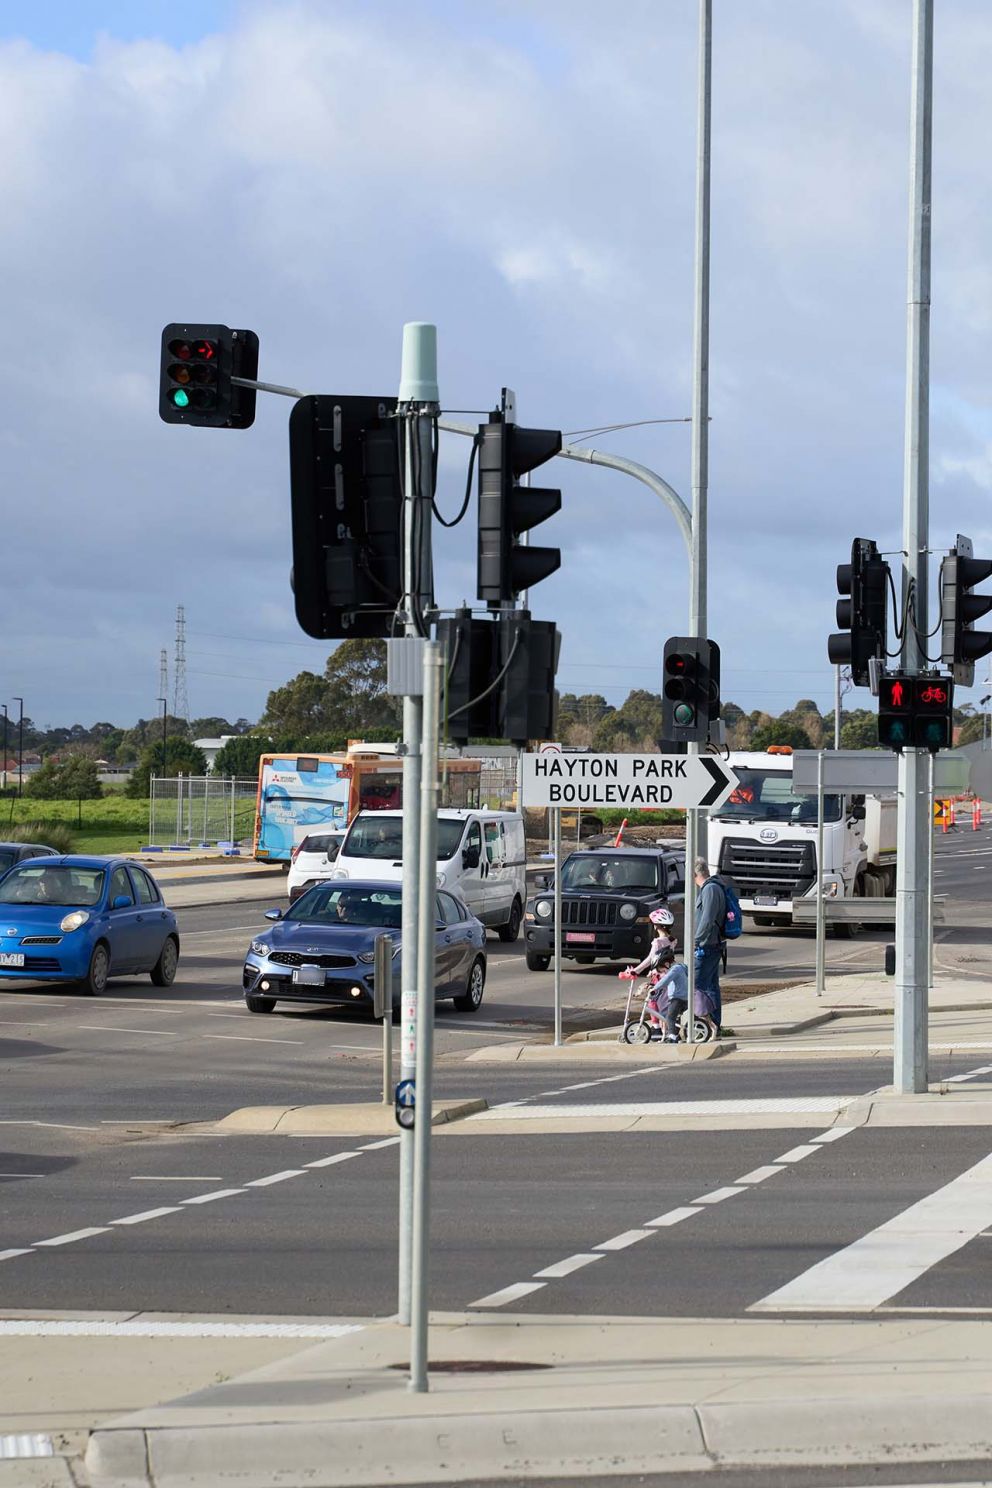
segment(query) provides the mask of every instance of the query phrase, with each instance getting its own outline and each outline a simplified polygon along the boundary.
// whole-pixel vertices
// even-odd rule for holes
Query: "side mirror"
[[[850,813],[851,819],[855,821],[864,821],[866,818],[866,806],[862,803],[852,805]]]
[[[552,876],[546,873],[536,875],[536,885],[539,890],[548,890],[552,885]]]
[[[133,901],[128,895],[120,894],[115,896],[111,904],[111,909],[116,910],[133,906]]]
[[[276,908],[268,910],[264,913],[265,919],[272,921],[277,921],[282,919],[283,915],[283,910]]]
[[[462,863],[464,868],[473,868],[479,866],[481,853],[481,849],[477,846],[472,846],[463,849],[462,856]]]

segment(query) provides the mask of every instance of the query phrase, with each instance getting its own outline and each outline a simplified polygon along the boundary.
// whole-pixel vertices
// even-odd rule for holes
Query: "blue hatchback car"
[[[249,1011],[269,1014],[280,1000],[353,1005],[371,1012],[373,1005],[373,964],[377,936],[388,933],[394,941],[392,995],[394,1009],[401,1002],[401,886],[380,881],[330,880],[305,890],[285,914],[277,909],[266,911],[266,918],[276,922],[252,940],[243,967],[243,989]],[[485,927],[454,894],[437,891],[435,909],[435,998],[452,1000],[459,1011],[475,1012],[482,1003],[486,977]]]
[[[0,881],[0,979],[77,982],[83,992],[95,996],[104,991],[109,977],[147,973],[158,987],[173,984],[180,954],[175,914],[166,907],[156,882],[142,867],[120,858],[59,855],[16,864]]]

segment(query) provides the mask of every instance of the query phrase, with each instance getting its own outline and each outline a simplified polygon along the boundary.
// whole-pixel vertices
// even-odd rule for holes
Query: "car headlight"
[[[60,923],[60,930],[64,932],[71,932],[79,928],[90,920],[90,916],[87,911],[77,910],[66,915]]]
[[[553,909],[552,903],[546,900],[541,900],[536,905],[536,913],[539,918],[546,919],[552,917]]]
[[[366,964],[370,964],[374,963],[375,957],[375,951],[359,953],[357,956],[358,961]]]
[[[636,918],[637,913],[637,909],[636,905],[629,903],[625,903],[620,906],[619,913],[620,918],[626,921],[630,921]]]
[[[261,956],[268,956],[270,948],[267,942],[259,940],[253,940],[250,945],[250,951],[255,954]]]

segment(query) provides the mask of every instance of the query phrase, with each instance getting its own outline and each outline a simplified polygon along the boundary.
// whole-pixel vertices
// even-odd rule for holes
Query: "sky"
[[[442,408],[486,411],[512,386],[521,423],[570,431],[635,420],[666,420],[584,442],[647,464],[689,500],[697,3],[688,0],[508,0],[496,7],[446,0],[237,0],[170,7],[138,0],[40,0],[30,8],[0,0],[0,257],[6,328],[0,383],[3,639],[0,702],[19,695],[38,724],[129,722],[157,713],[159,650],[173,650],[176,605],[185,606],[191,714],[258,718],[270,690],[304,667],[321,671],[331,646],[299,632],[289,587],[288,399],[259,394],[256,424],[248,432],[178,429],[157,418],[159,336],[169,321],[217,321],[259,333],[261,378],[318,392],[396,394],[403,322],[437,323]],[[833,706],[825,637],[834,628],[835,570],[856,535],[899,547],[903,475],[911,0],[714,0],[708,633],[721,644],[724,698],[776,713],[802,697]],[[992,557],[992,163],[992,11],[984,0],[938,0],[935,35],[931,465],[931,544],[938,558],[961,531]],[[649,489],[617,473],[557,460],[539,479],[562,488],[562,511],[533,535],[562,549],[562,569],[531,592],[532,613],[561,627],[560,690],[622,699],[633,686],[659,690],[663,640],[687,628],[687,557],[673,518]],[[443,609],[475,598],[475,512],[452,532],[435,527],[436,596]],[[448,514],[461,502],[469,441],[442,435],[437,504]]]

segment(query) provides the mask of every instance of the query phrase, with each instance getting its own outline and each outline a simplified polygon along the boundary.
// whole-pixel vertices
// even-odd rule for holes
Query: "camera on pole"
[[[672,637],[667,640],[664,648],[662,702],[662,735],[665,741],[675,744],[690,742],[706,743],[709,739],[712,725],[720,716],[720,650],[718,645],[709,639],[697,637]]]
[[[478,598],[495,608],[512,604],[517,596],[560,568],[561,556],[559,548],[526,546],[518,539],[561,509],[561,492],[557,489],[522,486],[519,479],[554,458],[562,447],[561,431],[520,428],[513,420],[513,394],[504,388],[502,405],[479,430]]]
[[[851,563],[837,566],[837,586],[840,596],[836,605],[836,619],[841,631],[828,636],[828,658],[832,664],[850,667],[854,684],[864,686],[870,684],[870,659],[885,656],[886,649],[889,566],[881,556],[874,540],[858,538],[852,543]]]
[[[951,667],[954,680],[969,687],[974,681],[975,661],[992,652],[992,632],[981,632],[974,629],[975,621],[992,611],[992,595],[978,595],[970,592],[992,574],[992,559],[974,559],[972,539],[959,535],[954,549],[942,560],[940,574],[940,596],[942,623],[941,660]]]
[[[402,495],[394,398],[322,395],[302,398],[294,406],[289,420],[293,555],[293,585],[297,618],[304,631],[315,638],[379,638],[391,635],[401,596]]]
[[[235,385],[232,379],[238,377],[254,381],[257,377],[259,346],[258,334],[248,330],[232,330],[220,324],[186,324],[172,323],[163,329],[161,347],[159,413],[162,421],[202,427],[247,429],[255,418],[256,390]]]

